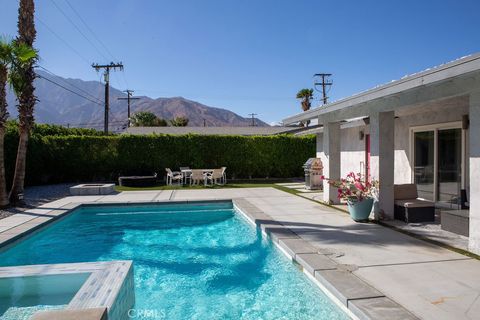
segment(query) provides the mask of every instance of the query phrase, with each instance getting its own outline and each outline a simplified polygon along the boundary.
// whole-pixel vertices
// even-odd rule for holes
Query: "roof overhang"
[[[434,94],[426,89],[441,90],[438,95],[438,99],[465,94],[472,90],[480,90],[478,86],[480,75],[480,53],[478,53],[415,74],[404,77],[401,79],[337,101],[310,110],[284,119],[283,121],[284,125],[289,125],[303,121],[319,118],[330,113],[341,111],[347,116],[354,117],[358,117],[363,116],[361,112],[348,114],[348,112],[344,112],[347,108],[360,107],[365,114],[365,107],[373,105],[376,102],[382,101],[385,108],[394,109],[408,103],[413,104],[429,97],[434,98]],[[413,98],[418,96],[418,90],[424,90],[423,97]],[[406,102],[402,104],[398,102],[403,94]],[[461,81],[455,83],[454,79],[461,79]],[[389,104],[384,102],[390,99]]]

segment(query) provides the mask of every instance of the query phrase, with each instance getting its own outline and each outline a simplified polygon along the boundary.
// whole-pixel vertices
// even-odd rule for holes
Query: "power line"
[[[102,106],[102,104],[74,91],[56,82],[41,75],[38,75],[37,73],[37,77],[45,80],[55,85],[64,89],[65,90],[70,92],[87,100],[98,105]]]
[[[86,94],[92,98],[98,101],[98,103],[104,104],[103,103],[105,102],[103,101],[91,94],[85,90],[81,88],[70,83],[61,77],[57,75],[43,66],[37,65],[37,67],[42,69],[45,71],[61,80],[62,82],[80,91]]]
[[[37,16],[36,15],[36,19],[49,31],[56,37],[61,41],[68,47],[83,60],[88,64],[90,64],[90,62],[73,47],[65,40],[60,36],[44,22]]]
[[[101,56],[107,60],[109,59],[98,49],[98,48],[83,32],[63,10],[59,7],[55,1],[56,0],[51,0],[52,3],[58,10],[70,23],[92,46]]]
[[[118,60],[112,53],[101,39],[83,18],[80,14],[75,8],[68,0],[64,0],[65,3],[69,6],[72,11],[83,25],[93,37],[101,46],[105,51],[113,60],[114,61],[118,61]],[[128,87],[129,87],[128,82],[126,78],[126,73],[123,69],[122,76],[122,77],[124,84]],[[120,82],[118,79],[116,75],[114,75],[114,76],[120,86]],[[108,60],[102,53],[101,55]],[[52,0],[53,3],[54,0]]]
[[[85,21],[75,8],[72,6],[68,0],[64,0],[70,8],[75,14],[86,28],[92,35],[97,41],[113,59],[113,60],[117,60],[109,50],[108,48],[95,33]]]

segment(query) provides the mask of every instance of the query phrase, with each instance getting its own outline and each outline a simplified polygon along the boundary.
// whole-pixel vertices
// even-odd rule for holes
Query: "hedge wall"
[[[214,168],[226,166],[229,178],[282,178],[297,177],[303,174],[302,164],[310,157],[315,155],[315,136],[298,137],[287,135],[246,137],[240,136],[162,135],[76,136],[47,136],[33,135],[30,141],[27,157],[27,184],[36,184],[85,181],[107,181],[116,180],[119,175],[136,175],[157,173],[163,177],[165,166],[177,170],[179,166],[189,166],[193,168]],[[17,136],[12,134],[6,136],[7,175],[10,182],[16,150]]]

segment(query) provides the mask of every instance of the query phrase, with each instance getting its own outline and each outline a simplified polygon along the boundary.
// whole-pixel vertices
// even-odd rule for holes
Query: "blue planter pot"
[[[369,216],[371,212],[374,200],[373,198],[366,198],[368,199],[364,199],[361,201],[349,201],[347,202],[350,215],[353,220],[357,222],[366,221],[368,221]]]

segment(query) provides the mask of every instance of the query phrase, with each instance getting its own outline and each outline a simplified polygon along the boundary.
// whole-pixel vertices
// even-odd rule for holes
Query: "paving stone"
[[[34,219],[36,218],[36,216],[24,214],[25,213],[20,213],[22,214],[15,214],[6,218],[0,220],[0,225],[6,227],[4,226],[12,227],[16,226]]]
[[[10,234],[19,235],[27,233],[31,230],[36,228],[45,222],[46,221],[35,221],[38,219],[33,220],[15,227],[9,229],[3,232],[2,234]]]
[[[54,211],[50,211],[47,215],[47,216],[58,217],[66,214],[70,212],[71,211],[63,210],[52,210]]]
[[[90,308],[92,309],[74,310],[58,310],[38,311],[32,316],[32,320],[66,320],[64,319],[73,320],[107,320],[107,308]]]
[[[337,264],[330,259],[323,255],[315,253],[308,253],[304,254],[297,254],[295,258],[298,263],[307,271],[314,276],[316,270],[329,270],[336,269]]]
[[[352,300],[348,302],[348,308],[361,320],[368,319],[377,320],[375,319],[382,320],[386,319],[391,320],[413,320],[418,318],[401,306],[390,299],[386,297],[380,297],[378,298],[364,299],[356,300]]]
[[[316,249],[303,239],[280,239],[279,242],[280,247],[286,251],[292,258],[295,258],[297,254],[306,253],[315,253]]]
[[[80,203],[69,203],[67,204],[62,206],[61,208],[64,209],[68,210],[75,209],[78,207],[82,206],[81,205]]]
[[[241,211],[247,214],[257,214],[261,213],[266,214],[262,210],[256,207],[244,207],[238,206]]]
[[[247,200],[243,198],[236,198],[238,199],[233,199],[233,203],[238,206],[242,208],[253,207],[255,207],[252,203]]]
[[[267,233],[266,229],[279,228],[283,228],[284,226],[279,222],[269,219],[265,220],[257,220],[256,223],[261,229],[263,231],[266,233]]]
[[[277,225],[265,225],[264,230],[271,238],[274,242],[278,242],[281,239],[299,239],[299,236],[287,228],[283,226]]]
[[[321,270],[315,272],[315,278],[321,283],[346,306],[349,300],[381,297],[385,297],[382,293],[372,287],[348,271],[340,270]]]
[[[4,233],[0,234],[0,247],[9,243],[15,238],[18,237],[14,234],[9,234]]]

